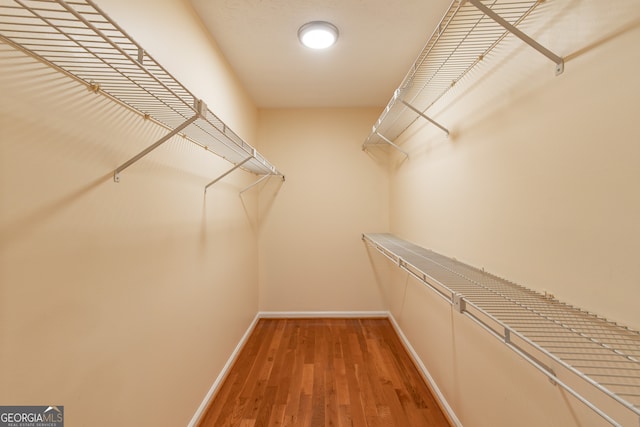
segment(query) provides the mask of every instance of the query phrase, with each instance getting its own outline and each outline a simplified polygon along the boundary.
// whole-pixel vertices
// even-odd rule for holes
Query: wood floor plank
[[[450,427],[446,419],[387,319],[260,319],[226,378],[200,421],[199,427],[239,427],[243,426],[262,427],[280,426],[303,427]]]

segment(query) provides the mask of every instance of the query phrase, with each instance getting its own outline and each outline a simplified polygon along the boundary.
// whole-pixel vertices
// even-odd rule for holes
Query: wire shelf
[[[114,22],[91,0],[0,0],[0,40],[26,53],[86,85],[92,90],[103,94],[163,126],[167,129],[183,136],[200,146],[249,172],[260,175],[282,175],[275,167],[230,129],[197,98],[158,63],[120,27]]]
[[[613,425],[627,425],[606,413],[590,400],[597,400],[604,405],[614,402],[624,414],[640,424],[640,333],[590,313],[455,260],[418,246],[389,234],[363,234],[364,241],[432,289],[440,296],[502,341],[548,376]],[[583,394],[593,394],[594,389],[597,393],[596,398],[587,399]]]
[[[527,18],[540,2],[539,0],[495,0],[484,2],[465,0],[454,0],[380,116],[363,145],[363,149],[373,146],[391,144],[421,116],[442,129],[448,134],[448,130],[427,116],[426,112],[499,44],[507,35],[520,31],[507,26],[516,27]],[[523,34],[527,42],[546,55],[551,53]],[[491,17],[486,13],[493,13],[506,22],[507,28]],[[558,64],[557,72],[561,72],[562,59],[551,55]],[[481,10],[480,7],[489,9],[489,12]]]

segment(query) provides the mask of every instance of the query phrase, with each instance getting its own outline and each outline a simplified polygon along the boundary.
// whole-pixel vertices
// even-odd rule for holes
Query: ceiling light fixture
[[[298,31],[298,38],[304,46],[314,49],[325,49],[333,45],[336,41],[338,37],[338,29],[331,23],[323,21],[312,21],[314,22],[309,22],[301,26]]]

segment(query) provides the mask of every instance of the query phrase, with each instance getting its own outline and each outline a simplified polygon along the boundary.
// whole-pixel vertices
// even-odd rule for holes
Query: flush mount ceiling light
[[[314,21],[305,24],[300,27],[298,31],[298,38],[304,46],[314,49],[324,49],[333,45],[336,41],[338,37],[338,29],[331,23],[323,21]]]

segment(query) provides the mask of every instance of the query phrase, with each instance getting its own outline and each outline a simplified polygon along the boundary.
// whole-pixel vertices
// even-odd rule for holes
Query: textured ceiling
[[[385,106],[450,4],[452,0],[189,0],[214,38],[258,107],[265,108]],[[297,30],[304,23],[316,20],[330,21],[339,28],[340,34],[337,44],[325,51],[317,51],[302,47],[297,38]]]

